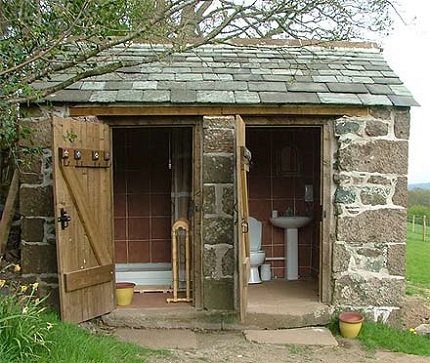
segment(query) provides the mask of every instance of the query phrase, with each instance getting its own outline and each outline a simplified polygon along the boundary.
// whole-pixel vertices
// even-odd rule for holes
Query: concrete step
[[[292,314],[279,314],[257,313],[248,314],[244,324],[240,323],[238,314],[235,312],[212,311],[212,312],[197,310],[188,305],[184,304],[183,306],[175,306],[167,308],[132,308],[122,307],[104,316],[103,320],[107,325],[119,327],[148,328],[168,328],[177,329],[181,328],[194,329],[223,330],[266,329],[283,329],[327,325],[331,318],[331,309],[327,307],[321,310],[296,315]]]

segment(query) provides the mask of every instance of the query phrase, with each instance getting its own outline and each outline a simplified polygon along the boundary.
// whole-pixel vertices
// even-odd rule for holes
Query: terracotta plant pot
[[[122,306],[126,305],[130,305],[132,301],[134,293],[134,288],[136,284],[131,282],[119,282],[117,283],[116,284],[116,295],[117,305],[121,305]]]
[[[344,312],[339,315],[339,326],[341,334],[343,337],[351,339],[355,338],[359,333],[361,329],[364,320],[364,316],[357,312]]]

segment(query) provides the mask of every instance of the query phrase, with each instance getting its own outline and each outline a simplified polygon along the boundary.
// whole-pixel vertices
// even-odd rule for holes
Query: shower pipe
[[[190,252],[189,229],[189,221],[183,218],[180,218],[173,224],[172,229],[172,263],[173,285],[173,298],[166,298],[167,303],[174,302],[192,302],[191,293],[190,282],[191,278],[190,261]],[[185,231],[185,264],[186,294],[186,298],[178,298],[179,282],[179,260],[178,256],[179,250],[179,237],[178,233],[181,228]]]

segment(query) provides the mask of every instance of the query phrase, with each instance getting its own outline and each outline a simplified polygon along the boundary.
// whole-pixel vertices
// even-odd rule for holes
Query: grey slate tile
[[[328,83],[326,84],[329,90],[333,93],[352,93],[356,94],[363,93],[368,93],[368,91],[366,87],[362,84],[354,83]]]
[[[271,74],[269,75],[263,75],[261,76],[264,81],[281,82],[293,83],[297,83],[294,76],[293,75]]]
[[[192,81],[188,82],[184,82],[185,86],[186,89],[193,90],[213,90],[216,84],[216,81]]]
[[[331,82],[336,82],[336,77],[334,76],[323,76],[313,75],[312,78],[314,82],[322,83]]]
[[[258,104],[261,102],[260,99],[259,94],[256,92],[242,91],[235,91],[234,94],[236,102],[236,103],[241,104]]]
[[[106,82],[105,89],[106,90],[129,90],[133,89],[133,82],[125,81],[113,81],[109,82]]]
[[[197,91],[197,102],[202,103],[214,103],[218,104],[227,103],[227,104],[231,103],[235,103],[235,101],[234,92],[230,91]]]
[[[150,73],[160,73],[162,72],[165,73],[172,73],[176,74],[185,73],[191,73],[191,67],[181,67],[169,66],[165,68],[164,67],[161,71],[153,72]]]
[[[359,70],[361,71],[365,69],[363,66],[364,65],[349,63],[351,64],[346,64],[345,67],[346,69],[353,70]]]
[[[175,80],[178,81],[203,81],[203,77],[202,74],[194,73],[177,73],[175,76]]]
[[[193,103],[197,102],[197,91],[193,90],[188,90],[176,89],[171,91],[171,102],[174,103]]]
[[[366,84],[366,88],[368,89],[370,93],[377,95],[384,95],[393,94],[393,92],[389,86],[384,84]]]
[[[175,74],[171,73],[153,73],[149,74],[147,79],[150,81],[174,81],[175,77]]]
[[[412,97],[412,95],[408,89],[403,85],[390,85],[389,87],[393,92],[395,95],[402,96],[407,96]]]
[[[209,74],[202,74],[203,78],[203,80],[220,80],[229,81],[233,80],[233,75],[229,74],[216,74],[213,73]]]
[[[116,101],[118,91],[93,91],[89,99],[89,102],[110,103],[112,103]]]
[[[326,93],[319,93],[317,94],[321,103],[327,104],[354,105],[358,105],[363,103],[361,101],[356,94],[342,94],[336,93],[338,94]]]
[[[259,82],[255,82],[253,81],[248,83],[248,87],[249,91],[267,91],[282,92],[286,92],[287,88],[284,82],[263,82],[265,81]]]
[[[405,96],[391,95],[386,96],[390,99],[393,104],[393,105],[401,107],[415,106],[419,106],[419,104],[411,97]]]
[[[119,90],[116,97],[116,101],[121,102],[144,102],[144,91],[142,90]]]
[[[285,95],[285,101],[286,103],[299,104],[317,104],[319,103],[319,99],[317,95],[317,93],[309,92],[287,92]]]
[[[250,73],[250,70],[246,68],[220,68],[216,67],[215,69],[214,67],[214,72],[220,74],[226,74],[224,73],[235,75],[233,74]]]
[[[83,90],[102,90],[105,88],[106,82],[99,82],[87,81],[89,82],[84,82],[84,83],[81,88]]]
[[[384,95],[364,94],[358,94],[358,96],[361,101],[364,105],[371,105],[390,106],[393,104],[392,103],[388,97],[389,96]]]
[[[83,82],[84,81],[78,81],[67,87],[67,89],[76,90],[78,90],[82,88]]]
[[[125,76],[120,74],[116,72],[115,73],[111,73],[100,75],[93,77],[91,77],[92,80],[97,81],[103,81],[107,82],[112,81],[123,81]]]
[[[260,81],[264,79],[263,77],[267,77],[268,75],[254,74],[248,73],[250,74],[235,74],[233,75],[233,79],[236,81]]]
[[[244,81],[215,81],[214,84],[214,88],[212,88],[216,90],[233,91],[243,91],[248,89],[248,83]]]
[[[56,85],[60,83],[61,82],[54,82],[46,81],[48,82],[43,81],[39,81],[31,85],[36,90],[43,90]],[[69,87],[69,89],[78,89],[80,88],[76,86],[72,88]],[[74,85],[76,85],[75,83]]]
[[[290,82],[287,87],[289,92],[328,92],[328,89],[325,83],[300,82]]]
[[[124,73],[140,73],[141,69],[141,66],[133,66],[129,67],[125,67],[121,68],[121,72]]]
[[[279,75],[288,75],[299,76],[303,75],[303,71],[299,69],[298,69],[293,66],[294,67],[288,68],[278,69],[274,69],[272,70],[272,74]]]
[[[157,86],[158,82],[156,81],[135,81],[134,83],[133,81],[133,86],[132,88],[136,90],[153,90],[157,89]]]
[[[161,73],[164,71],[163,67],[159,66],[144,65],[141,67],[141,71],[136,73],[151,73],[149,74],[156,73]]]
[[[159,83],[158,81],[157,88],[159,90],[167,90],[182,89],[186,89],[187,87],[187,82],[167,81],[160,81]]]
[[[63,90],[56,92],[47,96],[48,101],[65,102],[86,102],[90,99],[91,95],[94,91],[71,90]]]
[[[350,78],[353,83],[372,84],[374,83],[374,81],[371,77],[361,76],[354,76]]]
[[[379,77],[374,77],[373,79],[375,83],[382,84],[392,85],[393,84],[402,84],[401,80],[398,78]]]
[[[170,101],[170,91],[166,90],[145,90],[143,95],[145,103],[146,102],[166,102]]]
[[[285,103],[286,99],[286,92],[259,92],[260,100],[261,98],[261,103],[265,104],[276,103]]]
[[[274,70],[267,68],[254,68],[250,69],[250,71],[252,74],[256,74],[265,75],[272,74],[272,71]]]

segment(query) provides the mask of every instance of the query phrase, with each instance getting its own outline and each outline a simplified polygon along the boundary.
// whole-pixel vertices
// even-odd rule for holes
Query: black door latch
[[[61,225],[61,229],[63,230],[67,228],[69,226],[69,222],[71,219],[71,218],[66,211],[65,208],[61,208],[60,211],[60,217],[58,217],[58,221]]]

